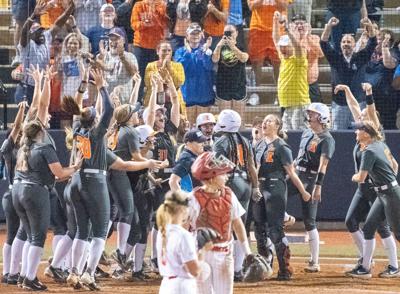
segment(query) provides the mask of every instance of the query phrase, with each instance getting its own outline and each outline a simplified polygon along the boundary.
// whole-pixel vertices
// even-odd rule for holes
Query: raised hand
[[[367,95],[371,95],[372,93],[372,85],[369,83],[362,83],[361,85],[362,89],[366,92]]]
[[[334,27],[338,25],[339,23],[339,19],[335,18],[337,17],[331,17],[333,18],[329,18],[331,19],[329,20],[327,25],[331,27]]]
[[[187,52],[191,53],[192,52],[192,48],[191,48],[187,39],[185,37],[184,42],[184,46]]]
[[[28,68],[28,73],[33,79],[37,85],[41,85],[41,84],[43,77],[44,72],[40,69],[38,64],[37,63],[36,67],[32,64],[31,63],[29,70]]]
[[[91,76],[92,75],[94,82],[94,83],[98,90],[105,86],[105,82],[102,71],[98,69],[93,70],[93,68],[90,72]]]
[[[334,90],[335,95],[336,94],[340,91],[345,91],[349,89],[350,88],[346,85],[340,84],[336,86]]]
[[[49,7],[50,9],[51,4],[49,5],[46,0],[39,0],[36,4],[35,8],[33,12],[34,17],[35,16],[39,16],[42,15],[46,12]]]

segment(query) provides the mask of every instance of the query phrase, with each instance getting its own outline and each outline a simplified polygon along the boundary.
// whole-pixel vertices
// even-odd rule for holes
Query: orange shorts
[[[250,29],[249,34],[249,39],[248,48],[249,58],[251,62],[256,61],[263,61],[266,59],[272,63],[280,63],[279,57],[274,44],[272,37],[272,32],[263,31],[255,29]]]

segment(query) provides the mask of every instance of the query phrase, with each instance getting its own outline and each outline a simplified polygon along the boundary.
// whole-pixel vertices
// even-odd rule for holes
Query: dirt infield
[[[320,261],[322,272],[315,274],[308,274],[304,273],[303,268],[305,264],[306,257],[294,256],[292,261],[295,271],[293,280],[288,282],[282,282],[271,280],[256,284],[236,283],[234,293],[258,294],[259,293],[297,293],[295,294],[311,293],[315,294],[320,293],[337,293],[341,294],[356,293],[374,294],[387,293],[400,293],[400,278],[396,279],[382,279],[375,277],[386,265],[385,260],[378,258],[375,259],[375,265],[373,269],[374,278],[367,280],[358,280],[345,277],[343,272],[350,269],[354,263],[354,259],[343,257],[348,255],[346,252],[336,251],[335,257],[322,257]],[[143,294],[158,293],[158,288],[161,281],[156,279],[146,282],[140,282],[118,281],[110,279],[100,280],[100,285],[102,289],[101,293],[112,294],[133,294],[138,293]],[[347,233],[343,232],[323,232],[320,239],[325,242],[320,248],[331,248],[326,252],[335,252],[334,248],[339,248],[343,251],[344,244],[351,246],[351,241]],[[48,278],[43,276],[43,271],[47,262],[42,262],[39,272],[39,277],[49,288],[49,293],[65,293],[86,292],[85,290],[77,291],[71,289],[64,285],[60,285],[53,282]],[[12,286],[8,286],[0,285],[0,293],[25,293],[27,292]],[[294,251],[298,251],[296,245],[293,245]],[[46,243],[48,248],[51,237]],[[275,264],[274,267],[275,274],[277,269]],[[110,245],[113,245],[113,240],[111,240]]]

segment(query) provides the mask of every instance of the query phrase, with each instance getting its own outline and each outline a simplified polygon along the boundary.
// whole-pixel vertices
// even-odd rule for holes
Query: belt
[[[229,248],[230,250],[229,246],[213,246],[213,249],[212,247],[211,251],[218,252],[229,252]]]
[[[20,183],[24,184],[35,185],[39,185],[49,190],[49,191],[52,190],[52,186],[51,188],[50,186],[41,184],[28,181],[24,180],[21,180]]]
[[[296,166],[296,168],[298,171],[311,173],[312,174],[316,174],[319,172],[317,171],[311,170],[304,167],[298,166]]]
[[[170,276],[166,278],[170,279],[174,279],[178,277],[176,276]]]
[[[85,168],[87,169],[83,169],[84,174],[85,173],[96,174],[101,174],[105,175],[108,173],[104,170],[96,169]]]
[[[165,168],[163,169],[155,169],[154,172],[159,173],[157,172],[164,173],[171,173],[173,172],[173,168]]]
[[[243,171],[244,172],[234,172],[232,175],[232,177],[238,176],[241,177],[246,180],[248,179],[248,177],[247,173]]]
[[[396,180],[388,184],[381,186],[374,187],[374,189],[376,192],[380,192],[390,189],[390,188],[398,186],[398,182]]]
[[[271,178],[259,177],[258,180],[261,181],[279,181],[279,178]]]

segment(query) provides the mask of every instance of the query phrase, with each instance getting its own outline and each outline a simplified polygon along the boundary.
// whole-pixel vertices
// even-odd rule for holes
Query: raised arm
[[[278,44],[280,37],[280,27],[281,15],[279,11],[275,11],[273,18],[273,27],[272,36],[274,44],[278,52],[279,52],[279,48]]]
[[[222,7],[220,12],[210,1],[208,5],[208,13],[212,13],[215,17],[216,18],[221,21],[225,23],[227,22],[228,14],[228,10],[226,7]]]
[[[179,128],[180,120],[180,107],[178,98],[178,94],[171,76],[167,73],[166,78],[167,86],[170,92],[171,98],[171,104],[172,102],[170,121],[174,124],[176,128]]]
[[[48,114],[48,110],[50,103],[51,89],[50,84],[51,80],[57,72],[53,72],[53,67],[51,66],[46,68],[44,72],[43,78],[44,82],[42,94],[40,98],[37,115],[37,118],[44,124],[46,123]]]
[[[375,126],[379,129],[381,125],[378,117],[374,100],[373,96],[372,85],[368,83],[362,83],[362,85],[361,85],[366,94],[366,107],[369,119],[370,120],[374,123]]]
[[[335,95],[336,94],[340,91],[345,91],[346,101],[351,112],[353,116],[353,118],[355,122],[359,122],[361,119],[361,109],[358,102],[354,96],[353,95],[350,89],[347,85],[344,85],[340,84],[339,86],[338,84],[334,90]]]
[[[94,81],[99,92],[102,100],[102,112],[99,123],[97,129],[100,129],[105,132],[107,129],[110,123],[111,119],[113,115],[114,107],[112,103],[108,93],[105,87],[105,81],[103,75],[103,73],[99,70],[92,70],[91,73],[94,79]]]
[[[159,88],[162,89],[163,85],[160,77],[158,73],[153,73],[150,78],[151,80],[151,93],[149,101],[148,110],[148,115],[147,120],[145,123],[151,127],[154,128],[155,116],[156,103],[157,95]]]
[[[262,6],[263,2],[263,0],[247,0],[247,4],[248,4],[250,10],[252,11],[257,8]]]
[[[386,34],[384,37],[384,39],[382,42],[382,51],[383,63],[386,68],[390,69],[394,69],[397,65],[398,64],[396,59],[391,55],[390,50],[390,34]]]
[[[41,88],[43,76],[43,72],[44,71],[40,70],[39,65],[36,65],[36,68],[35,66],[31,64],[29,70],[28,68],[28,73],[33,79],[35,83],[34,88],[34,92],[31,105],[30,106],[30,110],[34,109],[38,109],[39,105],[39,101],[42,93],[42,89]]]
[[[300,43],[299,38],[295,29],[294,24],[290,24],[289,27],[289,29],[287,31],[287,35],[288,35],[294,49],[294,53],[296,57],[300,57],[304,55],[305,52],[302,47]]]
[[[339,24],[339,20],[337,18],[333,17],[332,17],[325,26],[324,30],[321,36],[321,41],[328,42],[331,34],[332,30],[333,27]]]
[[[29,31],[36,18],[45,13],[48,8],[48,6],[46,0],[39,0],[36,4],[36,5],[32,14],[25,22],[23,26],[21,34],[20,43],[22,47],[26,47],[29,41]]]
[[[54,37],[64,25],[72,14],[74,12],[75,8],[74,0],[70,0],[70,4],[68,8],[58,17],[54,24],[55,25],[51,27],[50,30],[52,37]]]
[[[129,100],[129,104],[134,105],[137,103],[138,99],[138,95],[140,87],[140,85],[142,80],[140,75],[137,71],[133,76],[134,86],[131,93]]]
[[[23,124],[25,110],[28,102],[24,101],[18,104],[19,109],[14,122],[13,127],[9,136],[10,137],[12,138],[13,142],[16,142],[21,129]]]

